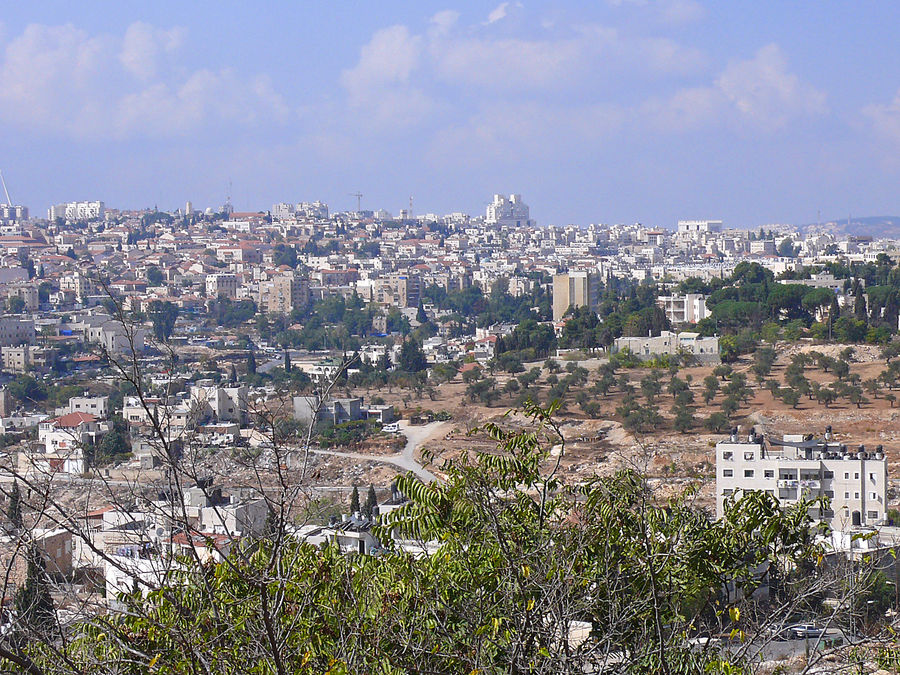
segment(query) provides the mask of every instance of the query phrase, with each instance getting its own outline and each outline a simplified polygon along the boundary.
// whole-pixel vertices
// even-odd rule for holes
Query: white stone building
[[[861,446],[854,450],[832,439],[831,428],[827,427],[824,439],[809,439],[801,435],[786,435],[781,442],[766,440],[752,432],[741,438],[736,428],[729,439],[716,444],[716,471],[717,517],[723,516],[725,500],[737,491],[762,490],[774,496],[784,505],[790,505],[801,499],[828,498],[827,509],[811,509],[811,516],[828,524],[835,530],[843,531],[852,527],[881,525],[886,522],[887,502],[887,461],[880,445],[871,453]]]

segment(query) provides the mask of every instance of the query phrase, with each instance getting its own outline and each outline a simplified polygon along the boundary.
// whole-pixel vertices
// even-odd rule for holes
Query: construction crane
[[[1,172],[0,173],[0,183],[2,185],[6,199],[6,203],[8,206],[12,206],[12,202],[9,195],[6,185]]]
[[[350,193],[350,196],[353,196],[357,198],[357,212],[358,214],[361,210],[361,199],[364,195],[358,191],[354,193]]]

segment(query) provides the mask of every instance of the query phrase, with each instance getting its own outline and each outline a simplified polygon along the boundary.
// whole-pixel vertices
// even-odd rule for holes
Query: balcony
[[[799,486],[800,482],[794,479],[779,479],[777,482],[777,487],[787,489],[795,489]]]

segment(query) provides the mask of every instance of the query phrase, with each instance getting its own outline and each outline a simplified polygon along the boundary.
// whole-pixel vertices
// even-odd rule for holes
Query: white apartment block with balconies
[[[695,324],[711,315],[706,306],[706,296],[699,294],[686,294],[682,295],[661,296],[657,297],[657,304],[664,312],[669,321],[673,324]]]
[[[824,521],[835,531],[843,531],[852,527],[881,525],[886,522],[887,500],[887,461],[880,445],[871,453],[861,446],[854,450],[833,440],[829,426],[823,440],[797,435],[785,435],[781,441],[767,441],[752,432],[741,438],[734,429],[730,439],[716,444],[716,471],[717,517],[723,517],[726,498],[739,491],[761,490],[775,496],[782,505],[791,505],[802,499],[827,498],[827,508],[812,508],[810,514],[814,519]]]

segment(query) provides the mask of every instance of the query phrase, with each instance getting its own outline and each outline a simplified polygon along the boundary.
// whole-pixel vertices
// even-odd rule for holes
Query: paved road
[[[410,426],[407,421],[400,422],[402,433],[407,437],[407,443],[399,455],[373,455],[360,453],[325,450],[310,450],[315,454],[336,456],[365,461],[388,463],[396,466],[404,471],[410,471],[414,473],[425,482],[432,482],[437,480],[436,476],[425,468],[415,460],[415,451],[431,436],[442,431],[445,426],[449,426],[448,422],[435,422],[419,426]]]

